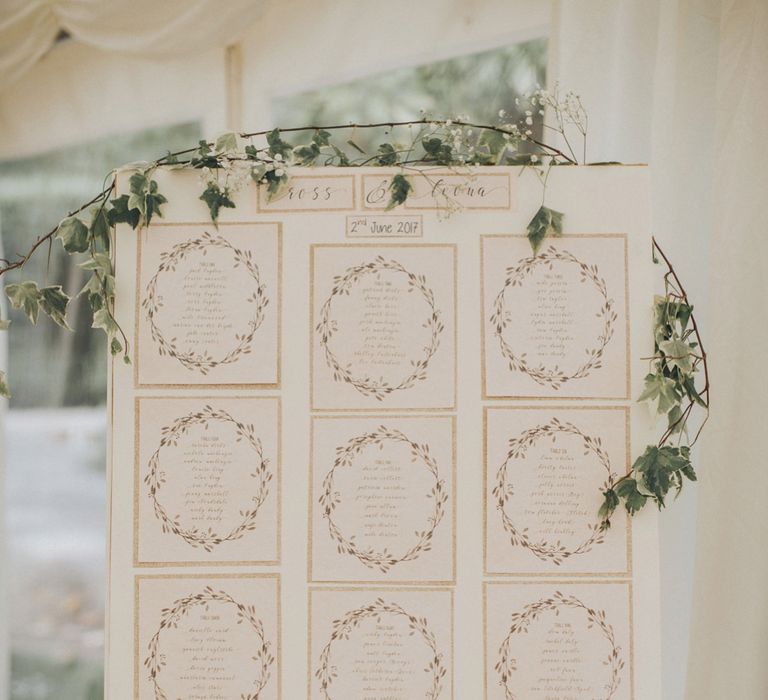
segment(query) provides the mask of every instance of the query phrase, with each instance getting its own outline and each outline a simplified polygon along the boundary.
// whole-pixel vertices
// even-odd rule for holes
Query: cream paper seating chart
[[[653,297],[647,169],[641,166],[555,167],[549,175],[546,204],[566,213],[564,236],[547,238],[535,256],[524,232],[542,200],[542,185],[531,170],[504,166],[412,173],[413,192],[402,205],[388,210],[388,186],[397,170],[384,168],[301,168],[276,198],[251,182],[214,226],[199,195],[196,173],[160,168],[153,176],[169,196],[161,217],[139,231],[121,223],[115,232],[116,318],[132,334],[133,364],[111,364],[110,503],[107,693],[112,700],[659,700],[660,691],[657,519],[650,507],[631,520],[619,509],[606,530],[597,514],[604,494],[632,465],[633,452],[653,439],[651,414],[637,402],[652,346],[650,309]],[[118,191],[127,191],[127,178],[118,176]]]

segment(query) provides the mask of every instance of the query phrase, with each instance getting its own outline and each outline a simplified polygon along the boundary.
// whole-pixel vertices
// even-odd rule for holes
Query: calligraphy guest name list
[[[211,347],[216,345],[222,335],[232,331],[233,325],[228,309],[227,297],[228,293],[227,272],[214,261],[209,260],[200,262],[184,276],[182,291],[185,300],[184,309],[174,320],[172,326],[177,337],[183,338],[187,346]]]
[[[582,672],[584,659],[578,634],[572,623],[563,620],[553,622],[547,629],[538,654],[537,667],[541,674],[530,688],[530,693],[537,693],[536,697],[542,700],[583,700],[594,697],[594,686],[586,681]]]
[[[194,618],[185,631],[186,641],[181,648],[181,656],[182,670],[179,679],[188,690],[187,699],[192,700],[230,700],[229,689],[234,687],[238,672],[227,661],[232,658],[235,649],[231,641],[231,624],[214,612],[208,611]]]
[[[382,618],[378,621],[372,620],[366,621],[362,641],[352,659],[351,671],[360,694],[356,696],[364,700],[410,700],[418,683],[416,661],[407,648],[408,643],[413,639],[401,623]]]
[[[408,498],[402,479],[402,467],[388,458],[382,457],[368,460],[361,466],[362,482],[357,488],[356,501],[363,518],[362,524],[366,542],[381,540],[397,540],[401,535],[401,527],[400,504]]]
[[[575,310],[569,307],[569,283],[560,272],[547,272],[536,280],[536,293],[534,306],[530,313],[531,345],[540,359],[548,358],[552,361],[548,363],[552,365],[565,359],[574,340],[573,329],[576,322]]]
[[[190,515],[191,520],[198,524],[202,521],[208,523],[221,522],[227,509],[233,494],[226,484],[226,475],[231,470],[233,453],[226,443],[217,435],[204,433],[185,449],[183,455],[185,470],[190,477],[184,492],[185,511]]]
[[[584,523],[589,517],[590,513],[584,503],[577,459],[573,455],[568,447],[560,445],[547,446],[540,452],[533,474],[533,482],[529,501],[523,509],[527,520],[537,522],[540,535],[550,539],[563,539],[577,536],[579,532],[579,522]]]
[[[382,368],[399,367],[406,359],[406,354],[402,348],[403,334],[401,315],[404,306],[402,296],[404,291],[395,282],[382,276],[373,278],[362,290],[363,305],[361,317],[358,324],[357,345],[353,355],[358,366],[365,370],[381,373]]]

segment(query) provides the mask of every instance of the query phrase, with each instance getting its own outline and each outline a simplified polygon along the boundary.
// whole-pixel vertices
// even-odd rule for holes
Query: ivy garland
[[[250,180],[265,188],[270,199],[283,192],[295,168],[314,166],[358,167],[373,166],[401,168],[390,182],[388,210],[403,204],[413,190],[412,176],[431,166],[458,168],[495,165],[529,166],[540,179],[545,194],[551,167],[586,164],[587,116],[578,94],[539,89],[523,97],[523,118],[513,123],[502,109],[497,125],[476,124],[467,117],[435,120],[427,116],[409,121],[298,127],[246,133],[224,133],[214,143],[203,140],[195,147],[171,153],[136,168],[129,179],[129,193],[115,197],[116,173],[108,174],[102,191],[73,211],[14,260],[0,259],[0,275],[22,268],[40,248],[58,238],[67,253],[85,256],[80,266],[92,275],[78,295],[87,296],[93,315],[92,327],[105,331],[111,352],[131,364],[128,338],[114,317],[114,271],[111,256],[111,236],[115,225],[123,223],[139,230],[161,216],[166,199],[153,175],[159,167],[200,170],[204,187],[199,199],[207,204],[212,222],[216,226],[222,208],[235,208],[234,194]],[[608,528],[611,515],[622,502],[632,515],[650,499],[662,508],[670,488],[679,492],[685,480],[696,480],[689,452],[701,430],[701,425],[690,443],[682,444],[695,408],[709,412],[709,382],[706,359],[692,307],[671,264],[654,240],[654,249],[667,265],[665,295],[655,301],[655,351],[641,401],[656,401],[658,413],[667,416],[668,426],[657,445],[650,445],[634,464],[632,470],[605,491],[600,516]],[[65,316],[70,298],[59,285],[39,287],[35,281],[24,281],[4,287],[13,307],[22,310],[34,325],[42,311],[60,326],[70,329]],[[535,256],[546,237],[562,235],[564,215],[545,206],[543,194],[541,205],[526,229]],[[354,142],[355,129],[386,128],[386,137],[374,154],[367,152]],[[543,123],[544,134],[551,132],[565,145],[561,149],[536,137],[534,125],[546,116],[552,123]],[[0,370],[0,396],[11,396],[5,374]],[[571,138],[576,133],[581,140],[581,160],[577,156]],[[405,143],[394,137],[395,129],[408,131]],[[703,369],[704,387],[698,390],[695,376]],[[304,137],[300,144],[286,141],[295,134]],[[0,319],[0,330],[6,330],[11,321]],[[342,141],[334,136],[351,132],[352,137]],[[450,212],[456,203],[446,202],[445,209]]]

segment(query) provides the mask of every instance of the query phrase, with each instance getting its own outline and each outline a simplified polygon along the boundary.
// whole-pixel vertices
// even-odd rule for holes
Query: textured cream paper
[[[456,264],[455,247],[423,244],[385,246],[347,244],[343,246],[313,246],[312,251],[312,326],[313,330],[312,371],[312,406],[317,409],[437,408],[446,410],[455,406],[456,377],[455,268]]]
[[[280,403],[278,398],[223,398],[214,396],[192,398],[137,398],[137,430],[135,563],[139,566],[216,563],[229,564],[279,563],[279,511],[281,471],[279,443]]]
[[[484,394],[489,397],[629,398],[627,276],[626,235],[600,235],[547,239],[537,255],[533,257],[528,239],[522,236],[483,237],[483,308],[485,359]]]
[[[486,652],[486,687],[488,700],[509,700],[516,698],[531,700],[548,700],[552,698],[567,700],[631,700],[635,697],[632,688],[633,670],[631,603],[631,584],[604,582],[582,583],[562,582],[542,583],[528,582],[513,584],[488,583],[485,590]]]
[[[136,700],[155,700],[159,698],[257,698],[261,700],[276,700],[280,698],[280,615],[279,582],[276,576],[243,576],[172,576],[140,577],[136,579],[136,628],[135,632]]]
[[[597,515],[605,490],[629,469],[628,419],[630,410],[626,407],[573,408],[537,407],[493,407],[486,409],[486,572],[493,574],[563,575],[561,572],[626,576],[630,567],[628,520],[625,511],[619,510],[611,520],[611,528],[603,529]]]
[[[313,422],[312,445],[310,560],[310,579],[316,581],[376,581],[453,583],[455,575],[455,448],[454,419],[450,417],[408,417],[387,415],[362,418],[343,416],[315,418]]]
[[[314,700],[343,700],[349,698],[373,698],[384,700],[409,700],[420,697],[453,699],[453,592],[446,590],[423,590],[388,588],[350,589],[314,589],[310,590],[310,658],[309,699]]]
[[[577,581],[584,599],[600,601],[606,591],[621,590],[633,620],[631,644],[620,643],[631,657],[634,679],[621,680],[620,693],[634,685],[634,700],[659,700],[660,690],[657,515],[649,508],[632,521],[631,534],[619,513],[605,543],[555,566],[509,544],[488,490],[510,437],[555,417],[581,425],[586,435],[599,433],[618,474],[621,462],[655,439],[650,414],[633,400],[639,395],[651,345],[649,302],[652,298],[647,170],[641,167],[553,168],[546,193],[547,204],[565,213],[565,237],[544,243],[598,266],[618,317],[601,366],[555,390],[488,359],[501,347],[488,328],[488,306],[503,285],[506,268],[530,256],[524,228],[541,203],[541,184],[530,169],[482,168],[471,178],[437,169],[414,183],[420,196],[404,208],[384,212],[364,194],[397,172],[378,168],[301,170],[295,185],[307,194],[267,205],[252,185],[236,193],[237,208],[224,210],[218,230],[210,224],[196,173],[160,170],[154,174],[169,201],[151,231],[136,232],[121,224],[116,231],[116,314],[124,328],[140,330],[132,367],[117,361],[111,365],[107,657],[107,698],[129,700],[152,687],[143,660],[161,609],[212,581],[222,588],[230,575],[280,575],[282,669],[283,698],[312,697],[318,655],[332,632],[333,620],[382,598],[429,622],[445,654],[448,681],[431,700],[483,699],[489,668],[481,649],[498,643],[486,634],[483,610],[484,583],[515,591],[539,586],[542,596],[561,578]],[[200,404],[246,416],[269,452],[278,482],[255,516],[256,530],[207,552],[161,529],[141,477],[167,423],[201,409]],[[317,501],[336,449],[382,426],[399,430],[420,445],[428,444],[449,495],[431,549],[384,572],[368,568],[351,554],[337,553]],[[258,259],[270,300],[247,353],[205,375],[159,353],[143,315],[142,296],[161,262],[159,254],[208,230]],[[443,328],[423,378],[377,398],[333,377],[316,329],[336,276],[378,257],[399,262],[432,292]],[[432,334],[424,335],[426,298],[421,291],[387,292],[406,278],[386,270],[366,301],[356,286],[347,297],[332,349],[354,369],[360,369],[361,311],[391,312],[380,348],[396,363],[379,365],[393,375],[403,357],[425,353]],[[388,444],[373,486],[398,469],[408,505],[370,546],[391,539],[408,546],[407,527],[422,533],[429,507],[427,470],[405,471],[407,457]],[[343,532],[357,532],[365,510],[350,508],[368,456],[333,483],[342,496],[338,519]],[[220,261],[237,318],[247,319],[249,283],[228,252]],[[595,284],[569,280],[565,309],[594,320]],[[434,184],[449,174],[456,195],[466,208],[445,217],[432,194]],[[243,476],[236,437],[227,484],[243,486],[231,499],[252,498],[253,477]],[[595,460],[585,460],[577,486],[594,497],[599,486]],[[403,681],[403,698],[425,697],[422,672]],[[161,493],[165,505],[172,481],[177,489],[190,481],[172,468]],[[515,604],[531,602],[523,595],[491,617],[504,629]],[[328,185],[341,185],[330,206],[311,200]],[[585,348],[569,344],[563,368],[586,356]],[[241,591],[257,606],[266,600],[246,578]],[[275,419],[278,400],[283,412],[278,441],[265,427]],[[188,698],[186,687],[167,687],[168,698]],[[231,339],[222,331],[211,348],[222,351]],[[381,516],[386,500],[374,500],[373,512]],[[149,587],[137,606],[136,585]],[[414,645],[412,657],[420,661],[425,647]],[[183,308],[187,298],[178,293],[171,302]],[[589,673],[588,682],[601,683],[602,675]],[[244,662],[241,681],[252,684]],[[211,427],[225,436],[226,422]],[[213,689],[199,700],[217,700]],[[516,501],[511,521],[520,523]],[[538,528],[535,517],[522,527]],[[120,192],[128,186],[121,173]]]
[[[152,226],[138,239],[140,284],[137,296],[136,377],[138,385],[193,385],[252,384],[276,385],[279,381],[280,233],[279,224],[260,224],[248,226],[215,226],[211,225]]]

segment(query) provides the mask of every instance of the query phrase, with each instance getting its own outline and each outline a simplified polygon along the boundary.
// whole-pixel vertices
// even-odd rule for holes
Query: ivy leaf
[[[281,139],[280,134],[280,130],[276,128],[267,134],[266,138],[269,148],[269,154],[272,156],[279,154],[285,159],[291,154],[293,147],[287,142]]]
[[[629,514],[633,515],[641,509],[646,503],[648,497],[639,492],[636,480],[632,478],[626,478],[618,482],[615,488],[616,495],[624,501],[625,507]]]
[[[220,210],[222,207],[231,208],[235,208],[235,204],[229,196],[229,192],[228,188],[221,189],[218,184],[214,182],[210,182],[205,190],[199,199],[205,202],[208,206],[212,222],[217,225]]]
[[[452,146],[445,142],[440,137],[422,138],[422,143],[425,153],[425,160],[435,160],[438,164],[447,165],[451,163],[453,159]]]
[[[606,528],[610,527],[610,523],[609,519],[620,503],[620,499],[614,490],[609,488],[603,494],[604,500],[599,510],[599,517],[603,522]]]
[[[0,369],[0,396],[9,399],[12,397],[10,389],[5,372]]]
[[[393,145],[388,143],[379,145],[377,161],[380,166],[391,166],[396,164],[398,159],[396,151]]]
[[[307,145],[300,145],[293,148],[293,154],[301,166],[306,166],[312,165],[320,154],[320,148],[314,141]]]
[[[93,239],[101,244],[105,250],[109,251],[110,245],[110,226],[107,213],[104,206],[93,207],[90,229]]]
[[[87,226],[79,219],[75,217],[70,217],[63,220],[59,225],[57,232],[57,236],[62,242],[64,249],[69,253],[79,253],[87,251],[89,247],[89,232]]]
[[[119,330],[119,328],[113,317],[107,308],[102,308],[94,312],[92,326],[94,328],[102,328],[110,340],[112,339]]]
[[[44,287],[40,291],[40,296],[39,303],[40,309],[44,312],[56,323],[60,326],[68,330],[72,330],[66,320],[66,312],[70,297],[65,293],[60,285]]]
[[[320,129],[315,132],[313,138],[313,142],[319,146],[317,147],[329,146],[331,134],[326,130]]]
[[[233,132],[225,132],[216,139],[214,150],[218,153],[227,153],[236,152],[238,148],[238,136]]]
[[[250,171],[250,175],[253,181],[258,184],[262,181],[266,172],[266,166],[262,161],[253,166]]]
[[[32,281],[28,281],[5,286],[5,292],[14,308],[23,310],[32,324],[36,324],[39,313],[39,307],[41,294],[36,283]]]
[[[413,187],[409,179],[404,174],[396,174],[392,179],[389,186],[390,194],[390,199],[385,210],[390,210],[399,205],[405,202],[411,192]]]
[[[681,398],[678,392],[676,382],[660,373],[656,374],[648,374],[645,378],[645,388],[637,402],[650,401],[657,401],[657,412],[660,414],[666,414],[675,406],[679,404]]]
[[[158,183],[154,180],[150,180],[148,176],[144,173],[139,172],[133,174],[129,180],[129,186],[131,194],[128,196],[127,207],[130,210],[139,210],[139,221],[143,220],[146,225],[149,225],[154,215],[163,216],[159,206],[167,202],[165,196],[159,193],[159,188]]]
[[[691,346],[680,338],[672,338],[672,339],[660,342],[658,347],[664,354],[667,365],[671,367],[676,367],[684,374],[690,374],[693,368],[692,363]]]
[[[654,499],[661,509],[665,504],[665,499],[671,487],[675,487],[678,493],[682,488],[681,474],[694,481],[696,476],[690,461],[690,448],[685,446],[677,447],[667,445],[660,447],[650,444],[641,456],[637,458],[632,468],[635,478],[638,491]]]
[[[129,196],[125,194],[117,198],[110,201],[112,207],[108,213],[108,221],[111,226],[115,226],[120,223],[127,223],[134,229],[138,228],[141,218],[141,213],[136,209],[129,209],[128,204]]]
[[[555,236],[562,236],[562,231],[564,214],[542,205],[527,226],[527,235],[533,251],[534,255],[536,255],[543,241],[548,235]]]

